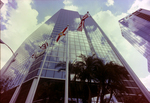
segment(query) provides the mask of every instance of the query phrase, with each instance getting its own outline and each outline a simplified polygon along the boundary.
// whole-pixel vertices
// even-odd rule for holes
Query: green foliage
[[[126,89],[122,81],[124,77],[125,78],[128,79],[127,72],[125,68],[124,67],[114,63],[115,62],[110,62],[106,63],[101,59],[95,57],[95,55],[90,56],[86,56],[81,54],[79,57],[83,60],[79,61],[76,61],[72,63],[70,61],[69,64],[69,99],[70,97],[72,102],[73,102],[73,99],[72,98],[76,98],[77,102],[78,103],[78,99],[82,99],[82,102],[85,103],[91,103],[91,98],[97,96],[97,103],[100,97],[100,99],[101,103],[106,103],[106,99],[105,101],[104,97],[106,94],[110,94],[110,98],[107,101],[109,103],[111,99],[114,92],[116,91],[121,94],[124,93],[126,93]],[[55,87],[60,88],[57,83],[52,83],[52,84],[47,82],[46,85],[44,82],[43,87],[45,87],[40,89],[44,91],[39,95],[43,95],[43,96],[52,100],[61,100],[61,98],[65,98],[62,96],[64,96],[62,90],[57,91]],[[66,68],[66,62],[60,62],[54,67],[60,67],[59,71],[64,70],[65,72]],[[74,74],[74,76],[75,77],[71,78],[70,74]],[[58,98],[55,97],[59,96],[58,97]],[[58,95],[61,94],[60,96]]]

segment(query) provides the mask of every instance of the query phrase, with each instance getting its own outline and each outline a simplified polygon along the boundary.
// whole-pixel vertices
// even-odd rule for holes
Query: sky
[[[79,14],[83,15],[88,11],[93,18],[102,29],[126,61],[148,90],[150,91],[150,74],[148,71],[147,64],[147,60],[124,38],[122,37],[121,32],[118,21],[119,20],[128,15],[141,8],[148,10],[150,10],[150,0],[1,0],[4,4],[2,8],[1,9],[1,38],[5,43],[11,47],[14,52],[18,49],[18,48],[29,35],[31,34],[47,20],[57,12],[58,10],[63,9],[71,10],[79,12]],[[6,46],[1,44],[1,68],[3,67],[8,60],[12,55],[12,53]]]

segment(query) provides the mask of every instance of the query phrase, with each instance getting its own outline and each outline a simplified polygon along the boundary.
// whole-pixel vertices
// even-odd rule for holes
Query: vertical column
[[[65,96],[64,103],[68,103],[68,75],[71,75],[69,74],[68,73],[69,69],[68,65],[69,67],[69,47],[68,34],[70,33],[67,33],[67,37],[66,42],[67,40],[66,47],[66,74],[65,87]]]
[[[46,54],[44,58],[42,66],[40,70],[39,76],[36,78],[34,78],[34,79],[29,92],[25,103],[32,103],[33,101],[36,90],[41,76],[44,64],[46,60],[47,54],[47,51],[46,53]],[[48,50],[47,48],[46,52],[47,50]],[[51,38],[51,40],[52,40],[52,39]]]
[[[35,78],[33,81],[29,92],[25,103],[32,103],[34,96],[34,94],[36,90],[36,88],[35,88],[38,83],[38,78]]]

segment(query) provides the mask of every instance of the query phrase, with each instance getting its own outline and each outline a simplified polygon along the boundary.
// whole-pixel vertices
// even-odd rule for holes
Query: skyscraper
[[[122,36],[132,45],[146,58],[147,58],[148,66],[148,70],[150,73],[150,11],[144,9],[140,9],[131,14],[120,20],[119,19],[120,28],[121,26]]]
[[[127,72],[129,73],[129,80],[122,80],[128,91],[129,96],[135,96],[138,92],[140,99],[146,102],[150,102],[150,96],[147,90],[143,85],[135,74],[122,57],[102,30],[93,19],[91,16],[87,18],[84,23],[84,29],[81,31],[77,31],[78,26],[82,17],[78,12],[61,9],[49,19],[40,27],[27,38],[21,45],[15,53],[19,53],[16,57],[16,61],[10,65],[6,71],[5,69],[13,57],[6,63],[2,70],[3,76],[11,78],[9,84],[8,92],[4,92],[4,94],[11,94],[7,96],[7,100],[12,102],[16,101],[16,103],[21,103],[25,102],[27,103],[44,101],[44,98],[46,94],[50,95],[45,100],[50,99],[58,98],[59,96],[62,100],[64,96],[64,84],[66,72],[65,70],[60,71],[61,67],[55,66],[59,63],[63,63],[66,62],[66,52],[67,48],[66,47],[67,43],[66,42],[66,38],[62,39],[60,42],[56,43],[55,40],[56,36],[69,24],[68,38],[69,44],[69,62],[73,62],[76,60],[82,60],[78,56],[82,54],[89,55],[96,54],[97,57],[102,58],[105,62],[113,61],[125,67]],[[39,49],[39,46],[46,42],[47,42],[48,46],[46,50]],[[122,99],[116,91],[114,94],[118,101],[122,101]],[[38,51],[38,55],[33,62],[32,57],[33,53],[37,53]],[[41,89],[44,94],[40,97]],[[47,86],[49,86],[54,87],[52,89]],[[41,87],[45,84],[45,88]],[[46,89],[46,91],[43,90]],[[78,97],[73,97],[76,98]]]

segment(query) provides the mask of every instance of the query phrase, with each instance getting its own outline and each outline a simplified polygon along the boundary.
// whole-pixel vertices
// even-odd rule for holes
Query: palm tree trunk
[[[110,102],[111,98],[112,98],[113,90],[111,89],[110,97],[108,103]]]
[[[104,89],[105,89],[104,82],[102,82],[102,91],[100,97],[100,103],[104,103],[104,94],[105,96]]]
[[[82,90],[83,88],[82,92],[83,96],[82,94],[82,102],[85,103],[86,103],[85,90],[84,85],[85,87],[85,80],[82,81],[81,79],[82,83]]]
[[[98,102],[100,95],[100,88],[99,86],[98,92],[97,99],[96,103],[98,103]]]
[[[88,87],[89,94],[88,103],[91,103],[91,91],[89,85],[87,85]]]
[[[100,97],[100,103],[104,103],[104,94],[102,93]]]

